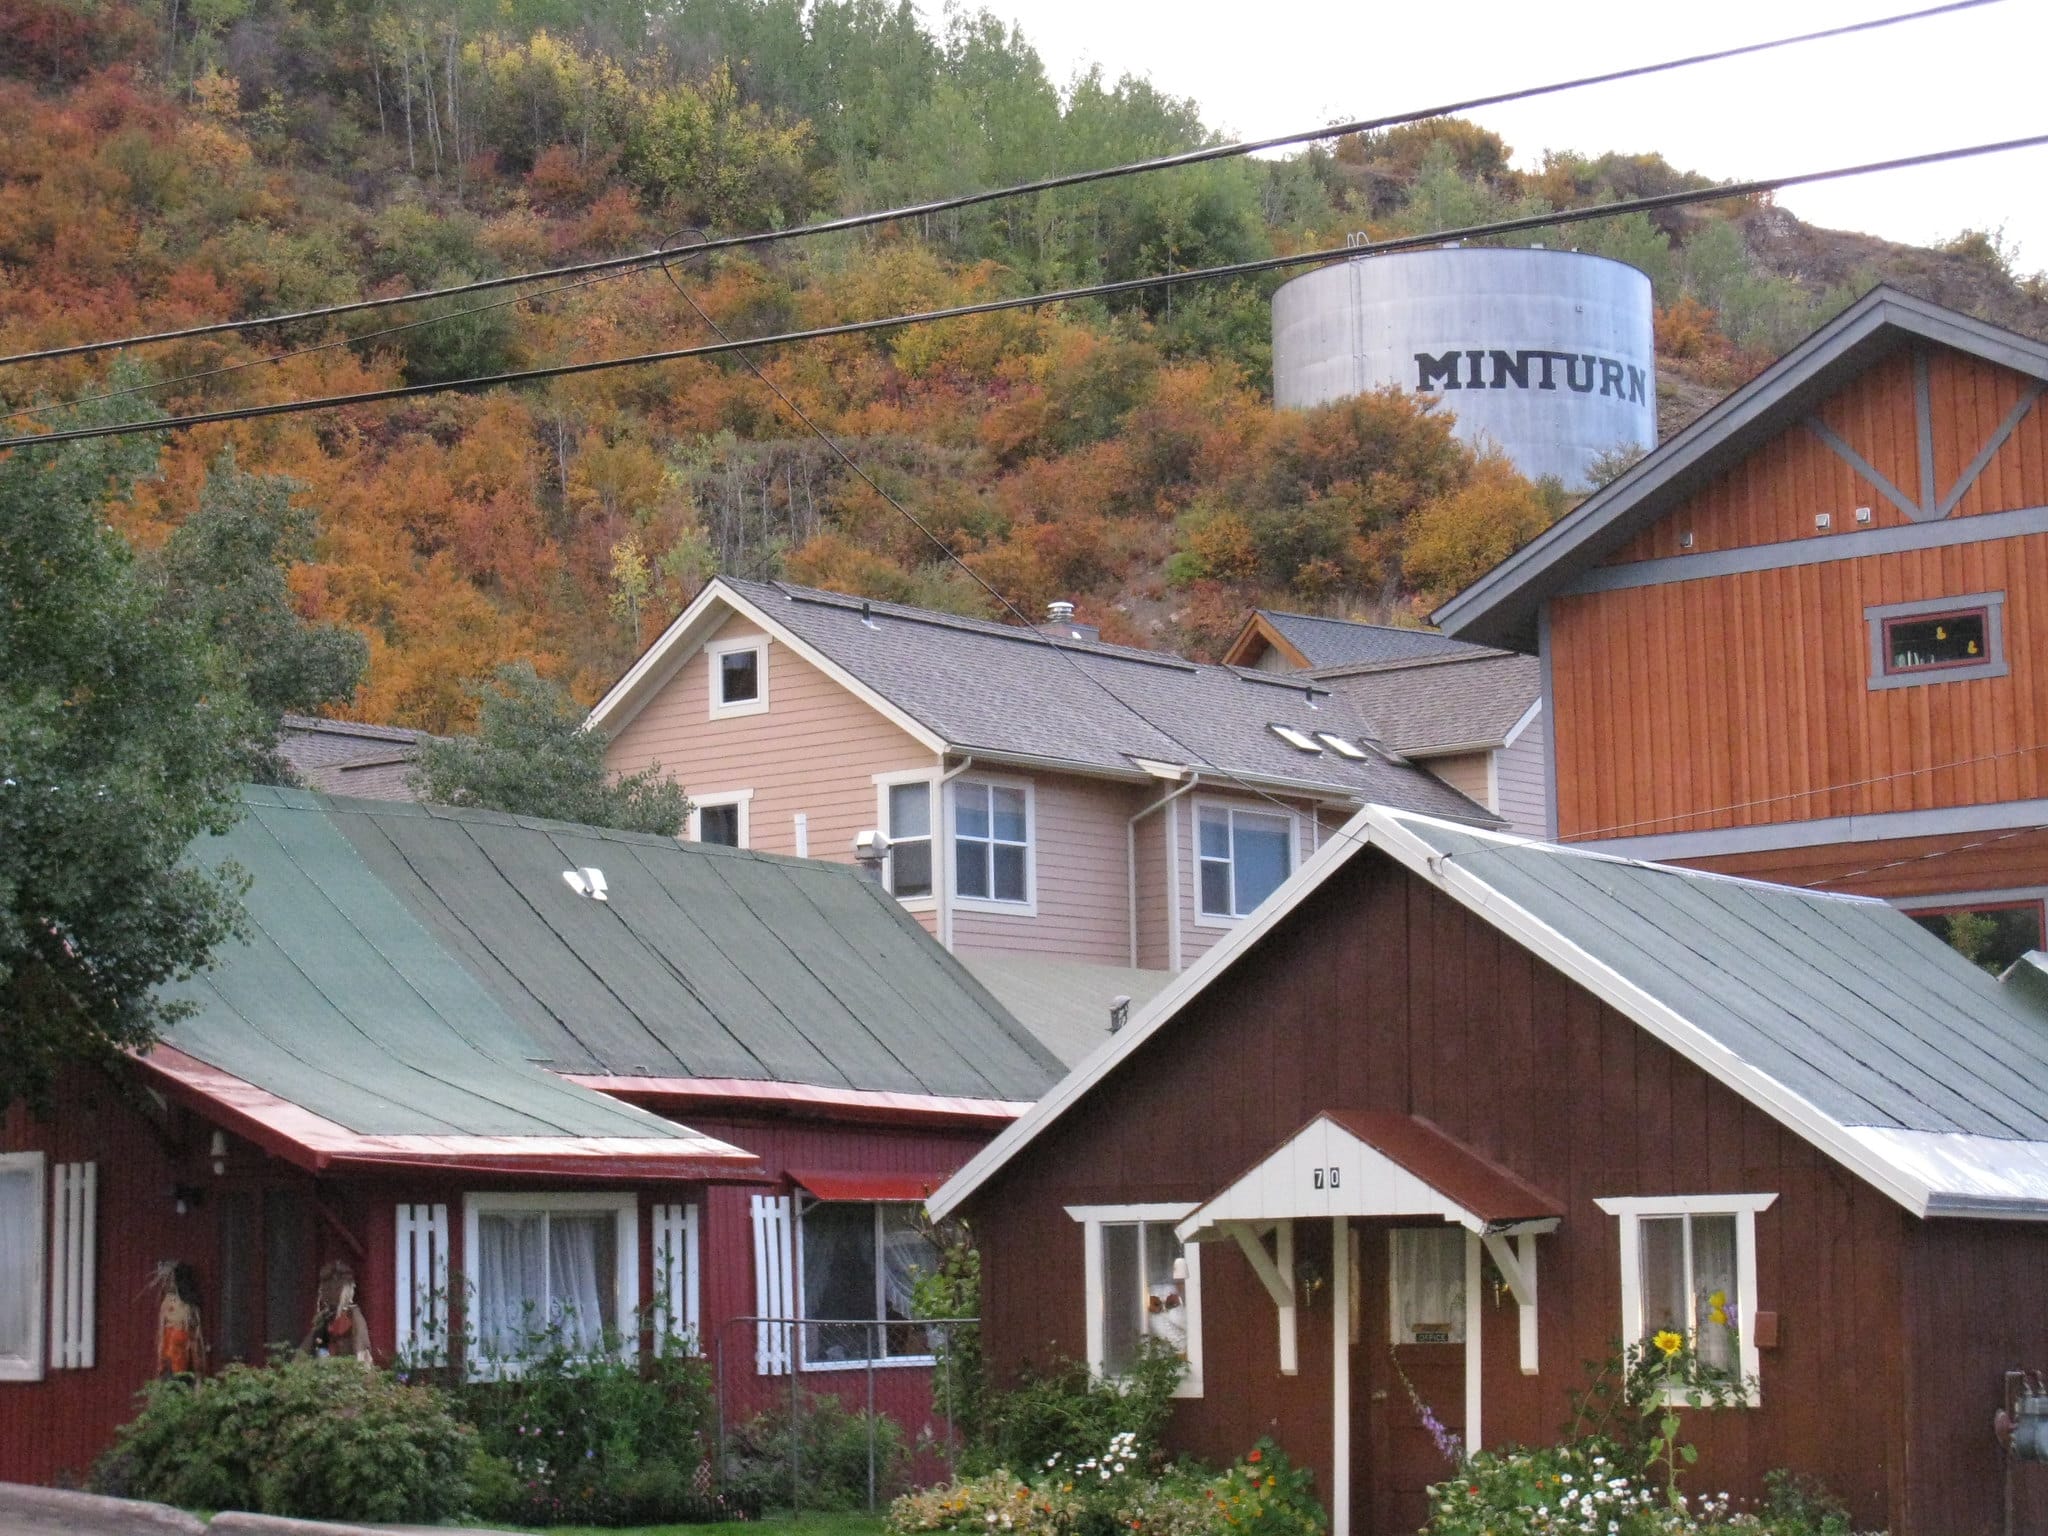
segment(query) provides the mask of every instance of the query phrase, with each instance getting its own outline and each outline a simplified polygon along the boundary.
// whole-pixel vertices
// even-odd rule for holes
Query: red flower
[[[1255,1464],[1262,1460],[1262,1453],[1260,1449],[1255,1448],[1248,1453],[1247,1462]]]

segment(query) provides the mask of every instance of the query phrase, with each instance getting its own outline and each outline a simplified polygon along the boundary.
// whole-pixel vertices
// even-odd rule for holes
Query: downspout
[[[934,848],[933,873],[934,890],[937,901],[938,940],[949,953],[953,948],[953,916],[950,873],[951,831],[949,801],[945,786],[973,766],[974,758],[969,754],[955,767],[942,773],[936,785],[936,803],[933,807]]]
[[[1137,822],[1164,808],[1200,784],[1200,773],[1191,773],[1186,783],[1145,806],[1127,820],[1127,860],[1129,956],[1131,968],[1138,969],[1138,887],[1135,836]],[[1169,965],[1171,969],[1178,970],[1178,919],[1176,850],[1169,837],[1168,856]]]

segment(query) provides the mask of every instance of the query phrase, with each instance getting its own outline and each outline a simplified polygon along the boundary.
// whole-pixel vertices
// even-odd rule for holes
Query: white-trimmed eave
[[[774,642],[783,645],[935,754],[951,749],[943,738],[775,619],[765,610],[715,576],[694,600],[601,699],[586,718],[585,727],[615,737],[673,677],[719,626],[719,608],[758,625]]]
[[[942,1186],[928,1202],[936,1218],[950,1214],[1010,1160],[1143,1045],[1246,948],[1258,942],[1359,849],[1372,844],[1587,989],[1689,1061],[1831,1156],[1917,1217],[1940,1215],[2048,1220],[2048,1199],[1938,1189],[1890,1146],[1886,1135],[1844,1125],[1752,1064],[1449,858],[1443,857],[1403,822],[1432,822],[1471,836],[1472,829],[1444,820],[1368,805],[1328,839],[1298,873],[1295,885],[1267,910],[1240,926],[1160,994],[1139,1018],[1097,1050]]]
[[[1916,1216],[1926,1217],[1935,1203],[1935,1192],[1930,1184],[1782,1083],[1764,1073],[1697,1026],[1449,858],[1445,858],[1401,822],[1413,813],[1388,813],[1372,808],[1361,814],[1373,822],[1374,841],[1392,857],[1649,1032],[1655,1038],[1837,1160]]]

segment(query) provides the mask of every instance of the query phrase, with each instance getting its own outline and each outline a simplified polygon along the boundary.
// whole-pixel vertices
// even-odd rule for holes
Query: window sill
[[[1033,918],[1037,915],[1035,900],[1019,902],[988,898],[960,896],[956,894],[952,899],[955,912],[966,912],[1015,917]]]
[[[1222,931],[1233,928],[1242,922],[1243,918],[1212,913],[1205,913],[1198,909],[1192,919],[1192,926]]]
[[[913,913],[934,912],[937,908],[936,896],[924,895],[922,896],[900,897],[894,898],[905,911]]]
[[[766,700],[756,700],[739,703],[727,704],[714,704],[710,707],[709,718],[714,720],[763,714],[768,711],[769,706]]]

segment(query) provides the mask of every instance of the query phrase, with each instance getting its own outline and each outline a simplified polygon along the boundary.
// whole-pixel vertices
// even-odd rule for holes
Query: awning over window
[[[947,1178],[944,1173],[856,1172],[810,1172],[790,1171],[789,1178],[817,1199],[829,1201],[911,1201],[922,1202]]]
[[[1422,1118],[1401,1113],[1325,1110],[1184,1220],[1177,1229],[1183,1241],[1214,1241],[1227,1236],[1224,1223],[1263,1223],[1309,1217],[1436,1216],[1482,1234],[1548,1229],[1563,1216],[1563,1204]]]

